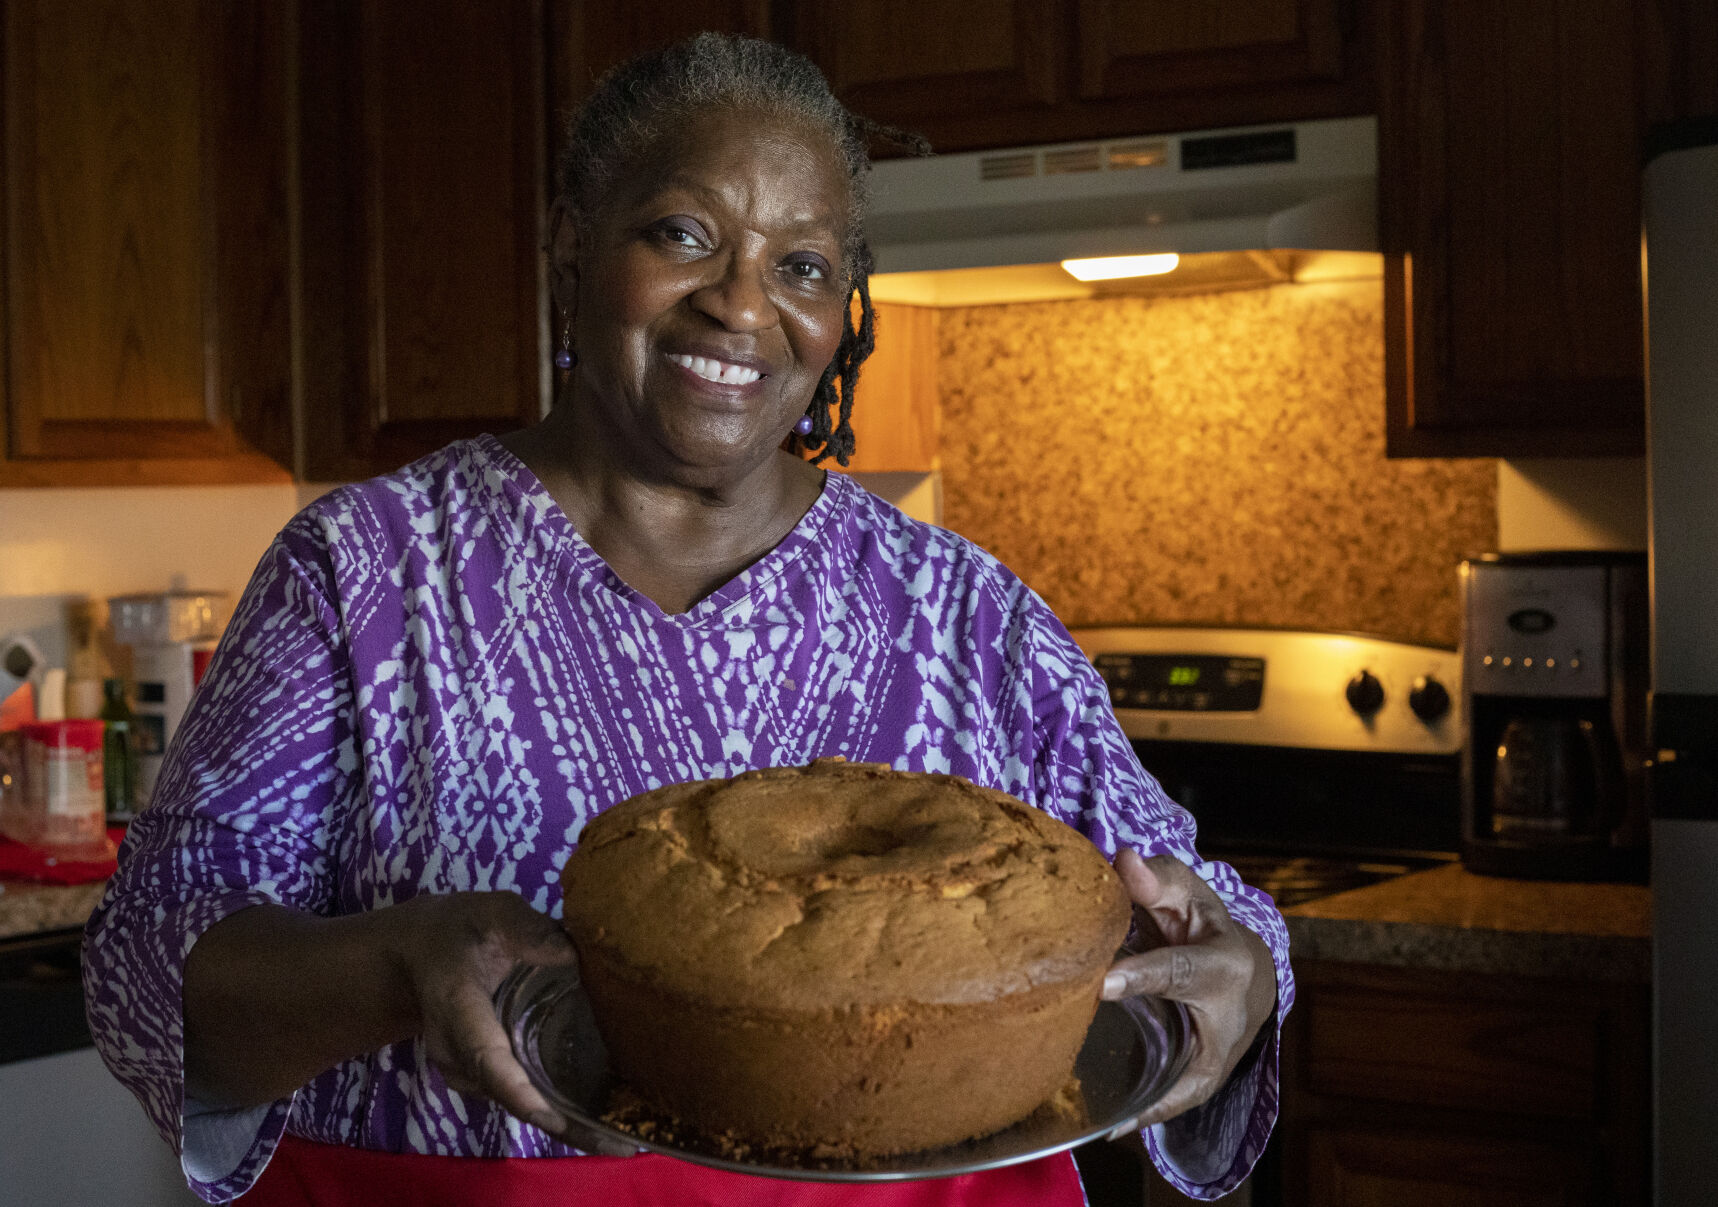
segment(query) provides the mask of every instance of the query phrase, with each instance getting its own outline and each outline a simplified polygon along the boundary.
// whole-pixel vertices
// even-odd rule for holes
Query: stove
[[[1074,636],[1105,678],[1117,717],[1144,765],[1198,822],[1200,854],[1231,863],[1247,882],[1273,895],[1280,909],[1455,860],[1460,831],[1461,668],[1455,650],[1364,635],[1299,630],[1163,626],[1076,629]]]
[[[1229,852],[1213,856],[1231,864],[1244,881],[1267,892],[1280,909],[1286,910],[1302,903],[1375,884],[1446,862],[1452,862],[1455,857],[1429,854],[1385,859],[1364,859]]]

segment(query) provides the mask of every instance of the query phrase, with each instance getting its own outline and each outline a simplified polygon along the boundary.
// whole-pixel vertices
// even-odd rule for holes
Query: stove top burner
[[[1282,910],[1313,900],[1364,887],[1437,865],[1439,861],[1429,858],[1372,859],[1245,853],[1209,856],[1230,863],[1246,883],[1266,891]]]

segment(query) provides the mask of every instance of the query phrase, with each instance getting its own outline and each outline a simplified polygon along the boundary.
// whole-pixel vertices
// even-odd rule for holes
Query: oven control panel
[[[1295,630],[1164,627],[1080,629],[1073,634],[1102,676],[1119,721],[1129,738],[1234,743],[1294,748],[1436,754],[1454,754],[1461,748],[1461,667],[1456,651],[1362,635]]]
[[[1263,658],[1208,655],[1111,652],[1096,654],[1093,660],[1110,690],[1111,703],[1116,707],[1185,711],[1245,712],[1258,710],[1262,699],[1266,664]]]

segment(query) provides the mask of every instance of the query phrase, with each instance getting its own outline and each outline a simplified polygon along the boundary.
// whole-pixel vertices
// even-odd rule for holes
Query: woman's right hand
[[[401,926],[397,954],[414,999],[427,1054],[452,1089],[484,1095],[514,1115],[585,1152],[628,1157],[640,1150],[567,1119],[541,1095],[517,1060],[494,1008],[494,994],[508,973],[518,964],[561,965],[576,963],[574,947],[560,926],[509,891],[422,895],[396,908]]]
[[[249,1107],[281,1099],[335,1064],[420,1036],[431,1059],[454,1089],[484,1094],[513,1114],[586,1152],[630,1156],[635,1150],[568,1121],[537,1092],[516,1059],[493,1006],[493,995],[507,973],[519,963],[571,964],[575,951],[557,924],[510,892],[423,894],[401,905],[327,918],[271,903],[239,910],[211,926],[197,941],[186,959],[184,984],[186,1093],[209,1106]]]

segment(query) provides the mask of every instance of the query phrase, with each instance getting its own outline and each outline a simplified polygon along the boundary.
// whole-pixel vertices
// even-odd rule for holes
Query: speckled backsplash
[[[1378,281],[1360,281],[1190,296],[1031,303],[944,310],[940,323],[944,523],[991,551],[1043,595],[1067,624],[1197,622],[1354,630],[1453,646],[1460,630],[1456,562],[1496,541],[1496,466],[1492,459],[1387,461],[1384,455],[1382,292]]]

